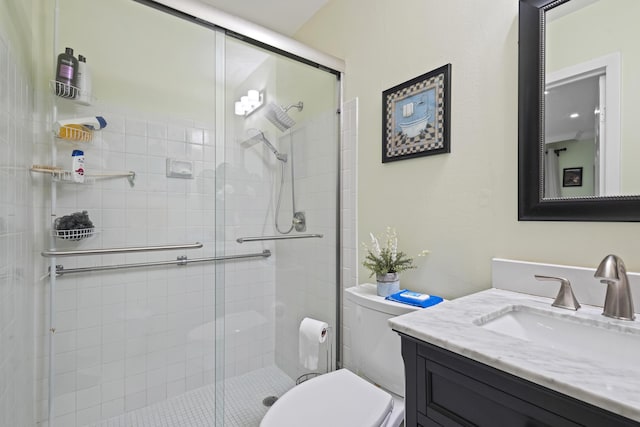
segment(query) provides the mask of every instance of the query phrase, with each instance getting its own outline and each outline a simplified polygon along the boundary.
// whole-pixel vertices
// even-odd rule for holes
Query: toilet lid
[[[336,371],[313,378],[295,387],[281,397],[276,402],[268,411],[259,427],[328,427],[351,427],[355,426],[370,427],[380,427],[393,409],[393,400],[391,395],[349,371],[344,368]]]

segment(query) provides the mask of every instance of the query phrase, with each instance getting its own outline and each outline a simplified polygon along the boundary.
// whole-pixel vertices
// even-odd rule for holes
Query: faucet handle
[[[581,307],[574,294],[571,287],[569,280],[565,278],[549,276],[539,275],[534,275],[535,278],[540,281],[555,281],[560,282],[561,285],[558,294],[556,298],[552,304],[552,306],[573,310],[577,310]]]

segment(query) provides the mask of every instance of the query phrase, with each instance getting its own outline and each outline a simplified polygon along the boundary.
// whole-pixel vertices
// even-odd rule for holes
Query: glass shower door
[[[217,281],[217,300],[225,303],[217,311],[224,314],[224,346],[218,346],[217,360],[224,365],[219,367],[224,380],[223,402],[225,426],[257,426],[271,404],[299,381],[335,368],[337,317],[339,207],[338,200],[339,165],[338,114],[338,80],[334,74],[303,62],[262,49],[226,35],[224,45],[224,80],[224,104],[219,111],[224,111],[223,151],[216,160],[216,192],[219,223],[217,237],[223,241],[225,255],[267,253],[269,257],[224,263],[224,277]],[[328,323],[329,339],[319,346],[317,364],[305,367],[299,362],[298,328],[305,316]],[[242,108],[242,102],[249,103],[248,111]]]
[[[93,256],[58,258],[56,264],[63,264],[68,273],[50,279],[46,285],[55,295],[43,304],[50,304],[53,322],[40,321],[42,341],[53,340],[51,355],[46,345],[38,349],[37,384],[38,407],[45,408],[51,400],[50,426],[167,425],[184,426],[214,426],[215,346],[225,344],[216,340],[215,289],[216,263],[208,259],[217,255],[215,228],[216,107],[216,31],[130,0],[59,0],[55,2],[39,2],[45,16],[56,22],[49,59],[71,46],[76,56],[83,54],[92,73],[93,91],[89,105],[43,93],[53,108],[41,113],[50,140],[33,147],[42,163],[69,170],[72,150],[83,149],[88,182],[81,184],[56,183],[44,205],[57,217],[87,210],[97,232],[90,238],[77,241],[40,237],[51,249],[74,250],[161,246],[201,242],[202,249],[135,252]],[[51,136],[55,121],[102,116],[108,124],[89,141],[75,142]],[[136,173],[132,186],[125,178],[103,179],[104,174],[130,170]],[[41,77],[46,82],[53,77],[52,61],[44,61]],[[48,415],[44,408],[38,418],[43,423]],[[73,268],[89,269],[71,275]],[[105,266],[118,266],[109,270],[96,270]],[[50,223],[40,229],[50,233]],[[47,214],[42,223],[51,221]]]

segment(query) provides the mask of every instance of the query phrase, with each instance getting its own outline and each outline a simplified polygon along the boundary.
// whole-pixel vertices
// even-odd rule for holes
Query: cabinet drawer
[[[568,427],[576,427],[580,425],[503,391],[428,359],[418,358],[420,364],[425,364],[426,380],[425,384],[426,406],[426,416],[444,426],[461,426],[512,427],[516,426],[537,427],[547,426]]]

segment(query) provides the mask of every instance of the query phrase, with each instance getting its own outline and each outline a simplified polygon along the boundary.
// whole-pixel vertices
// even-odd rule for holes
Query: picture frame
[[[583,167],[574,167],[570,168],[563,168],[563,187],[578,187],[582,186]]]
[[[382,163],[450,152],[450,133],[451,63],[438,68],[382,92]]]

